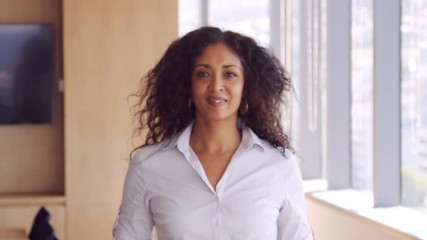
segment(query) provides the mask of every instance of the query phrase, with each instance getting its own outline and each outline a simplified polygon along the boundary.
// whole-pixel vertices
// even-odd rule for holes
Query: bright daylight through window
[[[352,48],[351,53],[352,57],[351,62],[351,144],[352,187],[359,190],[368,191],[372,191],[373,171],[373,0],[352,0],[352,7],[351,38]]]
[[[402,156],[401,163],[402,204],[413,207],[422,211],[427,212],[427,108],[427,6],[427,0],[406,0],[402,2],[402,23],[401,27],[402,35],[402,47],[401,52],[402,60],[401,75],[401,152]]]

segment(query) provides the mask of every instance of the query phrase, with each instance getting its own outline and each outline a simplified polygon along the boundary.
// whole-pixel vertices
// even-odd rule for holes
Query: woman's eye
[[[225,75],[225,77],[230,78],[236,77],[238,75],[236,73],[232,72],[227,72],[223,75]]]
[[[208,77],[209,75],[209,73],[208,72],[200,71],[201,72],[196,72],[196,76],[200,78]]]

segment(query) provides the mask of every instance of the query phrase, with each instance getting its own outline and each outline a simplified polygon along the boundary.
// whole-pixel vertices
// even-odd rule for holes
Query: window
[[[373,174],[373,0],[352,0],[351,43],[351,177],[351,184],[353,188],[360,190],[372,190]]]
[[[291,143],[294,148],[298,151],[300,148],[300,130],[301,125],[299,120],[300,118],[300,109],[298,106],[300,103],[299,99],[300,85],[298,84],[299,80],[299,66],[300,58],[299,54],[300,44],[299,46],[300,38],[300,20],[299,22],[300,0],[286,0],[286,25],[285,40],[286,44],[285,49],[285,63],[288,70],[290,74],[295,92],[292,94],[291,103],[291,116],[292,114],[291,123]]]
[[[202,26],[203,25],[204,17],[201,10],[203,5],[203,0],[179,0],[178,8],[179,14],[178,12],[179,26],[178,28],[179,32],[179,36],[182,36],[189,32]]]
[[[207,0],[179,0],[179,34],[181,36],[188,32],[204,25],[210,25],[222,28],[222,29],[235,31],[244,34],[253,38],[260,44],[266,47],[270,47],[272,33],[271,32],[271,26],[270,22],[271,18],[270,4],[270,0],[249,1],[243,0],[227,1],[229,0],[217,0],[213,1]]]
[[[291,104],[292,108],[291,125],[291,135],[295,149],[302,161],[301,168],[302,174],[305,179],[316,179],[324,177],[324,166],[322,162],[324,152],[322,149],[322,137],[324,137],[324,116],[323,111],[325,94],[326,60],[326,1],[322,0],[312,0],[304,2],[297,0],[286,0],[285,3],[286,22],[285,27],[285,63],[293,81],[293,86],[295,91],[292,95]]]
[[[239,0],[216,0],[214,1],[209,1],[208,6],[208,23],[215,26],[229,30],[233,30],[251,37],[257,40],[261,44],[265,46],[269,46],[270,42],[270,0],[259,0],[255,1]]]
[[[427,0],[408,0],[402,2],[402,14],[401,18],[402,44],[401,55],[402,61],[401,72],[402,76],[401,83],[401,164],[402,204],[414,207],[427,212],[427,70]]]

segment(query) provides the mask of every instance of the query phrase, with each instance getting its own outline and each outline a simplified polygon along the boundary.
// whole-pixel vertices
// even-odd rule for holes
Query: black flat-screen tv
[[[53,109],[52,105],[54,76],[54,44],[53,27],[49,24],[8,24],[0,23],[0,124],[29,124],[48,123],[52,122]]]

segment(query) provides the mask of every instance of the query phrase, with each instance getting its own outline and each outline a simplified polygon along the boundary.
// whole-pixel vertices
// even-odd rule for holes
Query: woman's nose
[[[223,82],[221,78],[221,75],[215,75],[214,77],[213,75],[212,81],[209,87],[210,87],[209,90],[214,92],[217,91],[223,91],[224,87]]]

